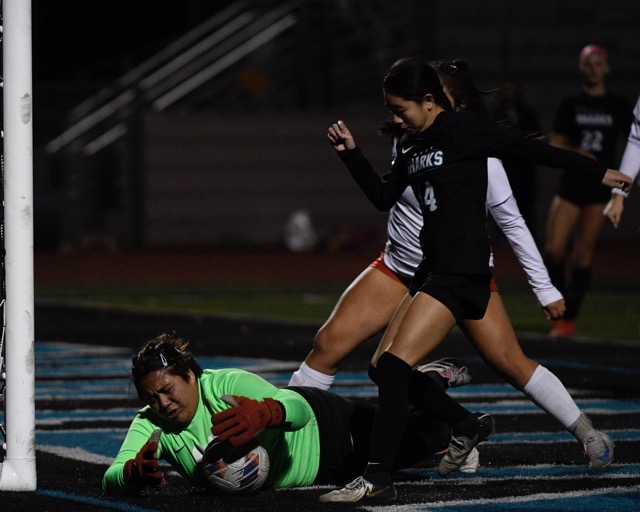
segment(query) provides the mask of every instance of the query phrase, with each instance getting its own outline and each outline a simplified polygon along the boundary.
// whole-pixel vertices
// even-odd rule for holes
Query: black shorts
[[[491,290],[490,286],[492,277],[491,272],[476,274],[438,274],[430,273],[423,278],[417,272],[412,281],[410,291],[412,296],[419,291],[428,294],[440,302],[451,311],[457,321],[465,319],[476,320],[484,318],[490,297]]]
[[[558,192],[558,196],[580,207],[592,204],[605,204],[611,199],[611,188],[604,185],[577,173],[565,171],[561,179]]]

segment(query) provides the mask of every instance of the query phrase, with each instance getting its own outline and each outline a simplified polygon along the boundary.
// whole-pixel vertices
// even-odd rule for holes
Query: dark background
[[[248,249],[282,246],[284,225],[295,211],[306,208],[322,242],[320,249],[369,250],[384,237],[385,217],[376,213],[344,174],[325,143],[326,126],[340,116],[350,121],[373,164],[382,171],[388,163],[388,149],[375,132],[387,115],[380,99],[380,81],[387,67],[400,56],[419,52],[431,58],[463,58],[470,64],[479,86],[487,90],[508,82],[516,83],[544,133],[551,131],[553,115],[562,97],[579,89],[581,78],[577,69],[577,54],[586,43],[598,43],[608,48],[613,68],[607,84],[634,103],[640,90],[639,39],[640,3],[629,0],[542,0],[534,3],[505,0],[420,1],[416,0],[378,1],[336,0],[220,2],[208,1],[33,1],[34,152],[37,250],[153,250],[160,247],[199,248],[238,247]],[[147,91],[140,89],[144,74],[124,89],[116,87],[118,80],[221,11],[239,5],[242,13],[266,14],[290,4],[296,21],[293,27],[255,49],[167,110],[153,112]],[[133,104],[115,110],[109,120],[54,154],[46,149],[49,142],[105,103],[96,101],[96,93],[107,91],[111,99],[124,90],[138,94]],[[557,185],[558,172],[539,168],[528,191],[532,209],[530,226],[537,240],[542,239],[546,212]],[[634,192],[619,230],[604,228],[602,239],[637,238],[638,200]],[[86,148],[119,124],[126,127],[126,134],[89,155]],[[79,114],[77,106],[92,100],[95,108]]]
[[[124,71],[131,65],[149,55],[176,36],[199,23],[231,2],[219,1],[185,0],[178,2],[143,0],[100,0],[89,2],[78,0],[63,0],[56,2],[44,0],[31,0],[32,7],[33,49],[33,74],[35,83],[76,79],[86,80],[94,78],[98,83]]]

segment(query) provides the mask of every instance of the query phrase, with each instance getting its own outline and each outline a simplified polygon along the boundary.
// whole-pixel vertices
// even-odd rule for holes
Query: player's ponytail
[[[470,68],[466,62],[460,59],[452,61],[434,61],[430,62],[431,67],[436,71],[444,89],[446,89],[454,101],[456,110],[465,110],[486,113],[487,109],[485,101],[489,93],[481,90],[476,87]]]

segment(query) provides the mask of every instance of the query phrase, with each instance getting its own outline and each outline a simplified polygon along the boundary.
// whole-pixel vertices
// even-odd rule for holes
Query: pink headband
[[[580,60],[582,60],[594,53],[600,54],[604,58],[608,60],[608,52],[602,47],[598,45],[593,44],[589,44],[582,49],[579,55]]]

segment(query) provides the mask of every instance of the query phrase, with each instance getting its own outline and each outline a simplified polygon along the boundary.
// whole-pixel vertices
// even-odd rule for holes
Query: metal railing
[[[236,2],[128,72],[113,83],[73,109],[70,114],[70,126],[59,135],[46,144],[46,152],[51,155],[66,149],[77,148],[86,156],[90,156],[127,134],[126,120],[135,113],[143,110],[162,111],[225,71],[232,65],[280,35],[296,23],[295,9],[301,2],[291,0],[276,8],[265,10],[254,7],[252,2]]]

